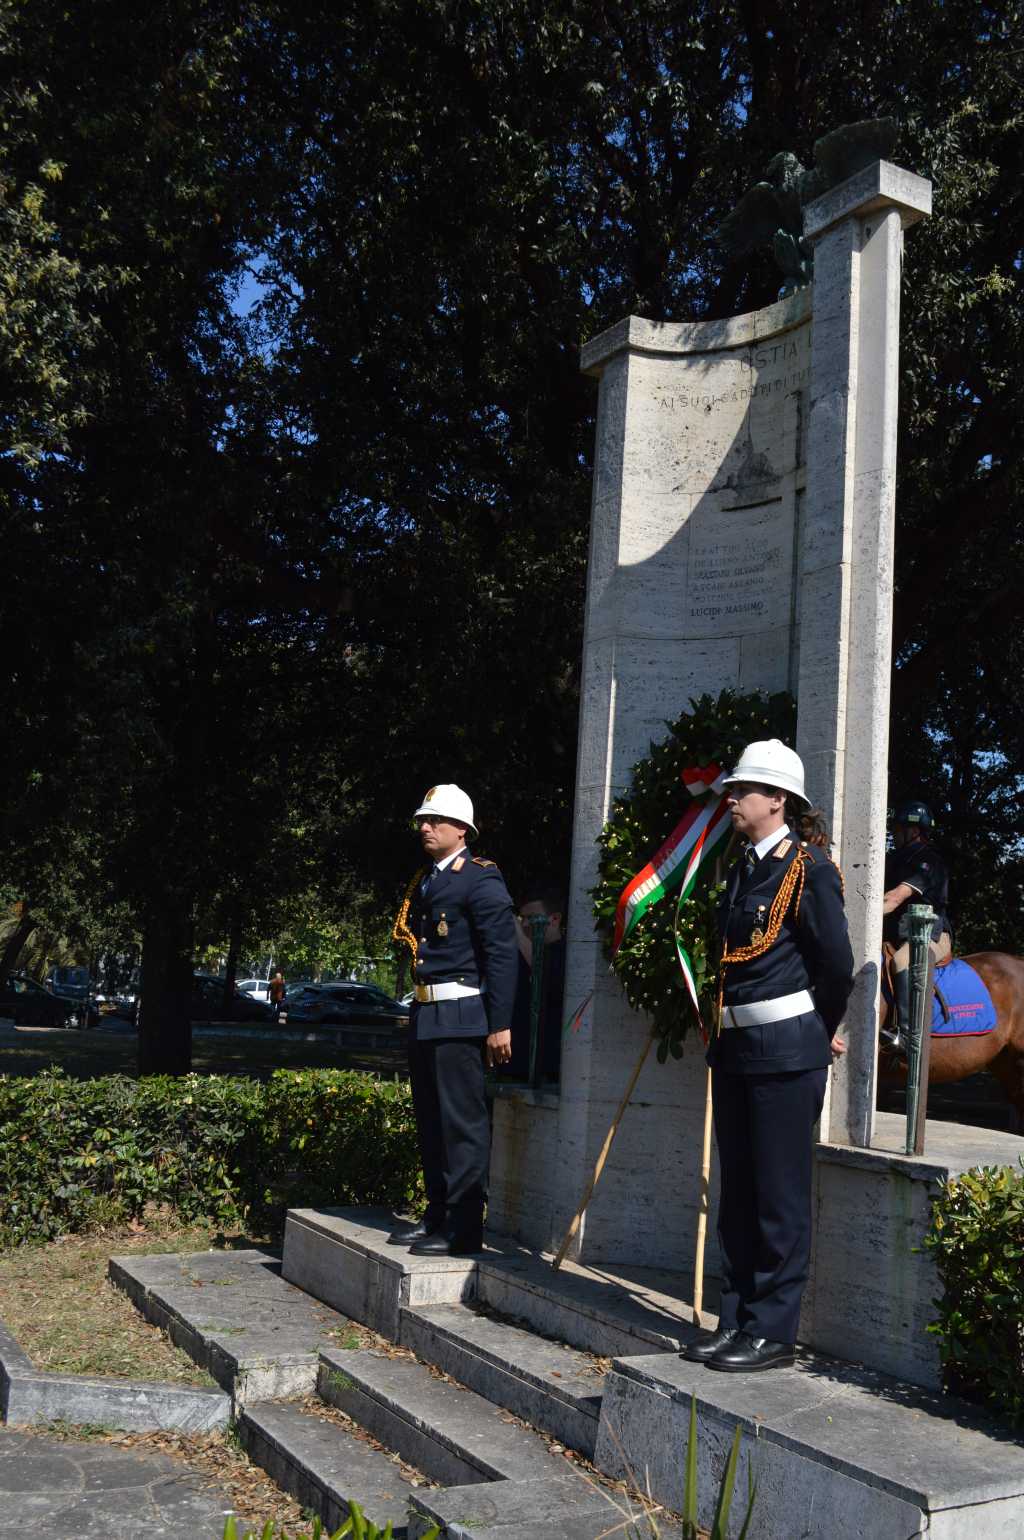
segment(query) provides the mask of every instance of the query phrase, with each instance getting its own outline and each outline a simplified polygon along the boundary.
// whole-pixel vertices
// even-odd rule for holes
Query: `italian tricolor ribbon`
[[[684,769],[681,776],[691,796],[697,799],[650,860],[631,880],[622,892],[617,906],[613,944],[613,956],[645,912],[676,887],[680,889],[675,919],[692,892],[701,869],[709,858],[721,848],[732,832],[724,792],[724,774],[717,765]],[[675,937],[680,966],[699,1022],[700,1016],[696,986],[689,958],[679,939],[677,923]]]

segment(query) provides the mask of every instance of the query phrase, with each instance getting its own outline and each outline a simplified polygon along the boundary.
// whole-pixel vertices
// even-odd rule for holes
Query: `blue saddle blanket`
[[[996,1012],[990,993],[978,972],[962,959],[955,959],[946,965],[935,970],[935,983],[946,1001],[950,1015],[949,1020],[945,1019],[939,999],[933,996],[931,1034],[953,1036],[986,1034],[996,1026]]]

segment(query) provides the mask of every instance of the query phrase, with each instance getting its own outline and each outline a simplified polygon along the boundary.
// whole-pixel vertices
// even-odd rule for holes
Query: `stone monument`
[[[560,1092],[510,1092],[496,1103],[491,1225],[545,1250],[557,1247],[584,1187],[648,1028],[628,1006],[594,935],[589,893],[596,881],[597,837],[632,767],[692,696],[723,689],[791,690],[798,702],[798,749],[805,761],[810,795],[828,816],[842,870],[858,975],[845,1026],[850,1052],[833,1074],[821,1128],[822,1152],[872,1148],[886,807],[901,255],[904,230],[930,212],[930,183],[886,161],[876,161],[805,206],[802,239],[813,255],[812,283],[760,311],[710,323],[654,323],[630,316],[586,345],[581,366],[600,381],[576,792],[565,1012],[592,995],[581,1027],[565,1039]],[[692,1036],[680,1064],[646,1065],[574,1247],[576,1258],[687,1271],[692,1266],[705,1069],[698,1037]],[[881,1200],[848,1188],[888,1177],[867,1159],[821,1181],[820,1193],[840,1183],[846,1212]],[[837,1328],[813,1283],[804,1316],[807,1332],[828,1348]],[[904,1219],[876,1217],[882,1230],[892,1221],[895,1246],[907,1241]],[[927,1312],[929,1280],[912,1312]],[[712,1238],[707,1269],[714,1277],[717,1261]],[[887,1334],[877,1319],[864,1338]],[[933,1354],[923,1379],[936,1380]]]
[[[873,1115],[885,815],[900,255],[904,228],[929,211],[929,184],[879,160],[811,199],[786,258],[814,281],[761,311],[722,322],[656,325],[631,316],[587,345],[582,364],[600,381],[568,946],[566,1016],[589,998],[580,1028],[566,1038],[560,1091],[501,1089],[496,1100],[489,1227],[500,1238],[479,1258],[418,1258],[386,1242],[393,1220],[384,1210],[294,1209],[287,1216],[283,1279],[404,1347],[404,1355],[357,1351],[321,1356],[320,1391],[449,1488],[428,1494],[430,1510],[465,1536],[523,1533],[524,1514],[553,1533],[606,1535],[618,1526],[613,1511],[584,1515],[553,1450],[578,1449],[600,1470],[679,1512],[692,1406],[697,1412],[702,1524],[711,1524],[714,1493],[738,1429],[740,1495],[757,1482],[752,1540],[799,1533],[845,1539],[1018,1534],[1024,1509],[1024,1459],[1018,1446],[940,1395],[935,1341],[924,1332],[939,1285],[930,1258],[918,1252],[936,1180],[979,1163],[1011,1163],[1022,1140],[931,1122],[926,1157],[904,1156],[897,1119]],[[810,792],[827,812],[838,842],[858,974],[845,1028],[851,1051],[833,1079],[817,1152],[815,1249],[799,1337],[818,1352],[769,1377],[713,1374],[677,1354],[693,1333],[690,1308],[706,1072],[698,1037],[689,1038],[683,1060],[646,1064],[566,1267],[556,1271],[541,1253],[558,1248],[648,1035],[648,1022],[630,1010],[594,936],[589,890],[596,884],[597,837],[634,764],[695,695],[727,688],[793,691]],[[498,1406],[546,1432],[540,1463],[524,1447],[525,1429],[486,1419]],[[496,1448],[514,1438],[509,1464]]]

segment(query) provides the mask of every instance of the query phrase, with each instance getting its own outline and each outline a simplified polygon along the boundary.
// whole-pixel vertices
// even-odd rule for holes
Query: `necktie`
[[[758,863],[758,858],[756,850],[753,846],[748,846],[744,853],[744,857],[746,868],[746,876],[748,877],[752,875]]]
[[[426,897],[433,882],[438,874],[439,868],[436,863],[423,880],[421,884],[421,896]]]

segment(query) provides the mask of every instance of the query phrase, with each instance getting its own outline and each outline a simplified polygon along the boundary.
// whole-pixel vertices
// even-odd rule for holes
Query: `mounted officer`
[[[466,846],[466,834],[476,834],[472,801],[456,784],[432,786],[414,816],[428,863],[411,881],[393,935],[413,952],[415,993],[409,1028],[410,1080],[428,1205],[421,1221],[398,1227],[388,1239],[418,1255],[465,1255],[480,1251],[488,1179],[490,1130],[484,1078],[485,1066],[507,1064],[511,1054],[511,1024],[518,970],[518,950],[512,901],[495,863],[471,855]]]
[[[946,962],[951,954],[948,914],[948,868],[931,837],[933,822],[931,810],[923,801],[909,801],[898,806],[891,821],[893,848],[886,856],[883,907],[883,939],[896,948],[891,959],[896,1012],[901,1031],[909,1020],[909,942],[905,922],[906,910],[911,903],[926,903],[932,907],[936,916],[930,944],[936,963]]]
[[[723,1267],[719,1330],[683,1351],[683,1356],[724,1372],[749,1372],[793,1363],[801,1299],[810,1257],[813,1131],[821,1111],[831,1058],[844,1047],[836,1035],[853,982],[853,959],[847,931],[841,873],[810,833],[820,815],[809,814],[801,758],[777,739],[749,744],[726,782],[734,831],[745,837],[746,848],[729,873],[719,915],[723,943],[721,1023],[707,1055],[712,1071],[714,1122],[721,1176],[718,1231]]]

